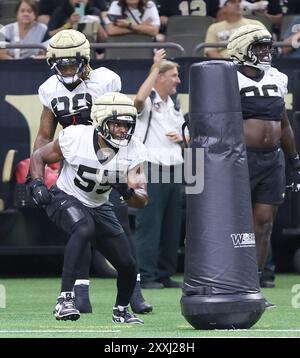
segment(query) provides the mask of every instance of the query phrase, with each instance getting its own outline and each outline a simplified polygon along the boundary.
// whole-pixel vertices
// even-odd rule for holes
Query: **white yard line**
[[[228,330],[214,330],[217,332],[237,332],[272,332],[300,332],[300,329],[230,329]]]
[[[68,330],[56,329],[52,329],[50,330],[0,330],[0,334],[3,333],[11,334],[18,333],[53,333],[119,333],[122,331],[120,330],[98,330],[94,329],[80,330]],[[281,333],[287,332],[291,332],[300,333],[300,329],[235,329],[237,330],[231,329],[233,330],[215,330],[215,333],[225,332],[230,333],[234,333],[234,332],[238,333],[249,332],[247,333],[258,332],[270,332],[268,333],[275,332]],[[225,335],[224,337],[229,337]],[[218,337],[218,335],[215,336]]]
[[[120,330],[0,330],[0,334],[3,333],[118,333],[122,331]]]

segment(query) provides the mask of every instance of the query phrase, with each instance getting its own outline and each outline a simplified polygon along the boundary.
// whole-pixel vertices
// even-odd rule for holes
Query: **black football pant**
[[[84,206],[74,197],[65,193],[56,187],[51,188],[52,198],[51,203],[47,206],[46,210],[49,217],[58,227],[68,233],[69,239],[65,248],[61,292],[68,292],[72,291],[77,275],[79,265],[85,263],[85,259],[82,254],[87,251],[87,247],[90,241],[93,247],[99,250],[102,255],[114,266],[118,273],[117,283],[118,291],[116,305],[128,305],[131,296],[136,282],[136,264],[132,254],[131,248],[125,233],[114,212],[110,203],[105,203],[98,207],[94,208],[89,208]]]
[[[126,204],[122,204],[115,199],[110,196],[110,199],[114,204],[113,210],[123,229],[125,233],[131,250],[132,255],[137,263],[136,249],[131,232],[128,214],[128,207]],[[76,279],[85,280],[89,279],[90,268],[92,257],[92,253],[91,246],[89,243],[88,245],[82,254],[80,261],[79,268],[77,272]]]
[[[120,305],[124,306],[128,305],[130,299],[135,285],[137,272],[135,261],[132,256],[130,247],[126,235],[123,233],[113,237],[100,237],[93,241],[93,246],[108,260],[109,260],[118,272],[117,283],[118,292],[116,300],[116,305]],[[72,291],[76,278],[76,268],[79,262],[87,264],[80,257],[82,252],[87,246],[88,229],[80,227],[78,227],[72,234],[67,243],[65,250],[64,263],[62,277],[62,283],[61,292]]]

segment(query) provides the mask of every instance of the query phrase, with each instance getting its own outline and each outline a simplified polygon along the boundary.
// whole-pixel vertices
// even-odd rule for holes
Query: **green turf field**
[[[115,280],[94,278],[91,282],[91,299],[93,306],[94,314],[84,315],[76,322],[61,322],[54,319],[52,312],[60,285],[60,279],[53,278],[0,279],[0,292],[5,286],[6,296],[6,308],[0,308],[0,337],[41,337],[45,338],[70,337],[129,338],[146,337],[169,338],[198,337],[300,337],[300,307],[300,285],[300,276],[278,274],[276,280],[276,289],[263,289],[264,297],[277,304],[277,308],[266,311],[258,323],[249,330],[196,331],[186,322],[180,311],[180,304],[181,290],[177,289],[149,290],[144,290],[144,295],[154,306],[154,312],[143,316],[145,325],[117,325],[111,322],[111,312],[115,294]]]

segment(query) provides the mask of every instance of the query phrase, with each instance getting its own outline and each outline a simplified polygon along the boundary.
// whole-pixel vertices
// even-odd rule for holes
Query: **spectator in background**
[[[210,25],[207,31],[205,42],[214,43],[226,42],[229,38],[232,33],[242,26],[249,24],[254,24],[259,25],[264,27],[265,26],[258,21],[244,18],[242,15],[241,0],[227,0],[222,8],[223,15],[226,20]],[[204,52],[207,57],[214,58],[229,58],[226,48],[205,48]]]
[[[48,39],[47,26],[37,22],[38,12],[38,8],[37,3],[33,0],[22,0],[18,2],[16,9],[16,22],[8,24],[1,29],[1,33],[7,42],[12,43],[18,43],[22,44],[37,43],[41,44]],[[41,55],[41,49],[0,49],[0,59],[23,59]]]
[[[288,15],[293,15],[300,14],[300,4],[299,0],[281,0],[280,3],[281,3],[282,11],[283,15],[287,14]]]
[[[158,34],[160,23],[158,11],[154,2],[146,0],[120,0],[118,1],[113,1],[108,10],[106,22],[106,29],[109,35],[120,35],[132,33],[143,34],[155,37]]]
[[[145,145],[150,155],[148,161],[148,171],[149,177],[147,186],[149,199],[148,204],[145,208],[138,210],[136,217],[136,224],[135,239],[137,247],[137,254],[141,277],[141,287],[146,289],[165,288],[178,288],[182,286],[180,282],[173,281],[170,277],[176,272],[180,234],[182,210],[182,204],[181,185],[174,180],[176,176],[182,169],[183,158],[182,157],[181,146],[183,139],[180,133],[184,119],[180,110],[174,106],[171,96],[176,94],[176,89],[180,82],[177,63],[165,60],[165,49],[159,49],[154,56],[154,62],[149,75],[139,89],[134,102],[138,112],[137,124],[135,134]],[[164,176],[170,174],[170,181],[166,183],[152,183],[150,179],[159,174]]]
[[[294,19],[283,36],[283,39],[285,43],[292,45],[291,47],[283,47],[282,50],[282,54],[291,58],[300,58],[300,52],[299,48],[300,44],[299,42],[300,34],[300,16],[298,16],[294,18]]]
[[[63,0],[62,5],[56,8],[51,17],[48,26],[50,35],[52,36],[58,32],[64,29],[74,29],[83,32],[87,36],[90,41],[104,42],[107,38],[107,34],[103,27],[100,23],[101,19],[101,13],[99,9],[94,7],[90,6],[88,0]],[[86,19],[82,19],[82,15],[78,9],[80,4],[84,4],[84,15],[92,15],[92,17]],[[89,28],[86,23],[88,21],[94,24],[96,27]],[[103,0],[103,11],[107,10],[106,9],[106,1]]]
[[[242,3],[243,15],[246,17],[250,15],[264,17],[271,21],[272,25],[273,39],[277,39],[279,35],[282,18],[282,10],[283,0],[273,0],[269,1],[261,0],[249,0],[247,1],[243,0]],[[276,35],[276,37],[273,36]]]
[[[180,16],[178,15],[187,16],[210,16],[215,18],[217,13],[219,9],[219,0],[207,0],[196,2],[193,0],[181,1],[183,0],[157,0],[156,3],[159,12],[161,24],[160,33],[165,35],[167,27],[168,19],[171,16]]]
[[[242,1],[242,4],[244,4],[244,15],[246,16],[249,14],[257,15],[261,16],[265,16],[271,20],[273,25],[280,25],[282,21],[282,17],[285,15],[293,15],[300,14],[300,0],[271,0],[267,1],[249,0],[247,1]],[[267,6],[264,10],[263,3],[267,2]]]
[[[61,0],[50,0],[52,1],[46,0],[39,0],[38,6],[39,10],[39,12],[38,21],[47,25],[49,21],[52,14],[56,8],[60,5],[61,5]]]

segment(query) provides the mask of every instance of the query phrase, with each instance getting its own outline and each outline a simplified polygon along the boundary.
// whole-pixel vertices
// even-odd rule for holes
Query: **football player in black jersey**
[[[279,205],[284,201],[285,189],[285,161],[283,152],[286,154],[292,169],[293,186],[297,191],[297,186],[300,182],[300,163],[299,156],[296,150],[293,132],[288,119],[285,107],[284,96],[287,92],[287,76],[271,66],[272,54],[272,36],[265,28],[255,25],[246,25],[234,32],[229,39],[227,48],[229,54],[237,65],[239,86],[244,124],[244,132],[250,178],[254,225],[256,239],[258,270],[260,274],[264,267],[268,251],[275,216]]]

